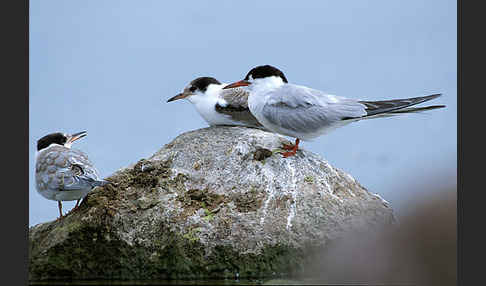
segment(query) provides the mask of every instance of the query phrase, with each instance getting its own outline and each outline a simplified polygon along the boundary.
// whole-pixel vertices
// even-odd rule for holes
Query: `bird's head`
[[[284,73],[277,68],[270,65],[261,65],[263,66],[258,66],[250,70],[247,74],[243,80],[235,82],[222,88],[225,89],[245,86],[249,86],[257,84],[261,84],[280,85],[284,83],[288,83]]]
[[[166,101],[169,102],[174,101],[180,99],[187,99],[192,102],[196,97],[205,97],[208,90],[214,85],[222,85],[219,81],[214,78],[210,77],[199,77],[190,82],[184,89],[182,92],[171,98]]]
[[[69,148],[71,147],[72,143],[79,139],[84,137],[87,135],[87,131],[84,131],[70,135],[68,134],[58,132],[49,134],[41,138],[37,141],[37,151],[40,151],[46,148],[47,148],[53,144],[56,144]]]

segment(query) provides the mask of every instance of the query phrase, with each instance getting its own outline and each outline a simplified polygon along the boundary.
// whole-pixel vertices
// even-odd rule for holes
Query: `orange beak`
[[[239,87],[243,86],[247,86],[251,84],[251,83],[245,80],[240,80],[242,81],[235,82],[224,87],[222,88],[225,89]]]

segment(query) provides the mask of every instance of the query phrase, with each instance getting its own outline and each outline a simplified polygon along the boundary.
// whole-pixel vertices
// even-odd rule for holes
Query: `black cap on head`
[[[288,82],[283,72],[276,68],[270,65],[261,65],[263,66],[258,66],[250,70],[244,79],[245,80],[249,80],[251,75],[252,79],[263,78],[271,76],[277,76],[281,78],[285,83],[289,83]]]
[[[67,137],[63,134],[58,132],[56,133],[52,133],[45,136],[41,138],[37,141],[37,151],[39,151],[45,148],[46,148],[53,143],[60,144],[58,145],[63,145],[67,142]]]
[[[208,86],[211,84],[221,84],[219,81],[214,78],[210,77],[201,77],[194,79],[190,84],[190,91],[193,92],[197,90],[204,92],[206,91]]]

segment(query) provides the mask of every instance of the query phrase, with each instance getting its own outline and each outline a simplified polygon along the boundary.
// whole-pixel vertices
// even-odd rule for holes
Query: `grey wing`
[[[232,120],[245,123],[246,125],[251,126],[262,128],[263,127],[253,115],[250,111],[248,107],[248,99],[249,93],[242,88],[231,88],[233,89],[223,90],[220,95],[226,104],[216,104],[216,110],[218,113],[225,114],[231,117]]]
[[[78,150],[72,149],[66,154],[68,157],[67,159],[69,163],[66,167],[58,171],[63,174],[64,178],[64,183],[62,189],[67,190],[82,189],[92,187],[104,185],[108,182],[101,179],[97,170],[93,165],[88,158],[86,154]]]
[[[271,123],[280,127],[296,132],[313,133],[329,127],[347,117],[358,117],[366,115],[365,106],[356,100],[327,94],[320,91],[301,86],[286,84],[277,90],[269,94],[264,105],[261,110],[262,116]]]

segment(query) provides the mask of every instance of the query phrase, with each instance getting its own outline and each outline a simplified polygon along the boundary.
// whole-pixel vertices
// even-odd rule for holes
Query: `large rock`
[[[211,127],[182,134],[150,157],[117,172],[107,179],[116,184],[96,188],[84,199],[79,208],[60,220],[37,225],[29,229],[29,280],[58,279],[159,279],[175,278],[184,279],[233,277],[238,273],[240,277],[265,277],[299,273],[305,265],[307,254],[325,246],[331,241],[340,237],[345,231],[363,228],[374,229],[394,223],[393,211],[386,202],[377,195],[370,193],[349,175],[333,167],[318,155],[301,149],[295,157],[283,158],[280,154],[268,152],[290,141],[271,133],[243,127]]]

